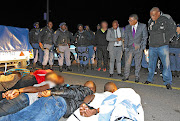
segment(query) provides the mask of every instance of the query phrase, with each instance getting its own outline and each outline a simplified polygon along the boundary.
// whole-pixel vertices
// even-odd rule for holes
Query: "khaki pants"
[[[70,54],[70,50],[69,46],[58,46],[60,53],[59,52],[60,56],[58,60],[59,66],[63,66],[64,57],[65,57],[66,65],[66,66],[70,66],[71,65]]]
[[[54,56],[53,49],[53,45],[48,44],[44,44],[44,46],[42,46],[46,49],[44,49],[44,53],[42,65],[47,65],[47,64],[49,60],[49,65],[53,65],[53,60]]]

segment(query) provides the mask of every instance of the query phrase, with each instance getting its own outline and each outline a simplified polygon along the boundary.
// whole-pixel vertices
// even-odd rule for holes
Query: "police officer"
[[[29,32],[29,41],[33,48],[34,56],[33,64],[33,68],[37,67],[36,66],[36,62],[37,63],[39,57],[38,56],[38,52],[40,56],[41,54],[42,56],[42,51],[40,47],[39,48],[38,40],[39,32],[40,34],[39,22],[36,22],[33,24],[34,28],[30,30],[32,31]],[[41,63],[42,63],[41,59],[40,62]]]
[[[75,40],[74,38],[74,43],[76,47],[77,55],[78,53],[78,58],[80,62],[80,66],[82,70],[83,73],[85,73],[87,67],[86,67],[89,61],[88,58],[89,58],[88,47],[86,47],[90,44],[88,44],[91,38],[90,34],[86,31],[83,30],[83,26],[82,24],[78,24],[78,27],[77,25],[78,30],[75,34],[74,36]]]
[[[54,44],[53,41],[53,36],[54,30],[52,29],[53,25],[54,24],[50,21],[49,21],[46,27],[45,27],[40,30],[39,39],[39,45],[44,52],[43,61],[42,63],[43,67],[41,68],[45,69],[46,64],[47,66],[47,64],[49,60],[50,69],[52,69],[53,63],[53,56],[54,58],[53,51]]]
[[[180,75],[180,24],[177,25],[176,34],[173,38],[169,45],[170,61],[170,65],[172,73],[172,76],[175,77],[179,77]]]
[[[89,58],[91,66],[91,70],[94,70],[94,65],[93,67],[94,63],[94,56],[93,58],[94,54],[94,48],[93,43],[94,45],[95,36],[93,32],[93,31],[90,30],[89,25],[86,25],[85,28],[85,32],[86,30],[89,34],[91,38],[90,41],[87,42],[88,46],[88,51],[89,49],[88,53],[89,51]]]
[[[70,33],[66,28],[66,23],[64,22],[59,25],[60,28],[55,31],[53,36],[53,40],[56,46],[57,51],[60,55],[58,60],[59,66],[59,71],[62,72],[63,70],[62,65],[63,67],[63,63],[64,57],[65,56],[66,65],[67,67],[67,71],[72,71],[71,67],[69,66],[71,66],[70,53],[70,47],[69,49],[70,43]]]

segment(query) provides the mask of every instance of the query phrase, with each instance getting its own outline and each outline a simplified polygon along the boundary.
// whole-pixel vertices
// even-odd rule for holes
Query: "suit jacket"
[[[113,28],[109,28],[107,32],[106,38],[108,42],[109,40],[109,43],[107,49],[108,51],[112,51],[114,47],[115,42],[117,42],[117,38],[115,38],[114,28],[113,30]],[[121,35],[122,39],[124,38],[123,29],[124,28],[120,28]]]
[[[133,39],[132,26],[128,25],[125,27],[125,35],[124,46],[125,50],[130,51],[130,50],[134,51],[133,42],[137,51],[137,49],[140,50],[144,50],[146,48],[146,44],[148,36],[147,28],[145,24],[139,23],[138,24],[134,38]]]

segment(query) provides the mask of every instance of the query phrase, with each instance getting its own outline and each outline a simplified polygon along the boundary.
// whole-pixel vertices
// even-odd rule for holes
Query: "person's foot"
[[[100,68],[96,69],[99,71],[102,69]]]
[[[136,83],[140,82],[139,81],[139,77],[136,77],[135,80]]]
[[[86,72],[86,68],[88,68],[84,65],[82,65],[82,73],[85,73]]]
[[[113,77],[113,74],[110,74],[109,77]]]
[[[67,71],[72,71],[71,67],[69,65],[67,68]]]
[[[106,72],[106,68],[105,69],[104,67],[103,72]]]
[[[121,77],[122,77],[124,76],[120,73],[120,74],[117,75]]]
[[[42,69],[45,70],[45,65],[44,66],[43,64]]]
[[[152,82],[148,81],[145,81],[144,84],[150,84]]]
[[[171,84],[167,84],[166,87],[167,89],[172,90]]]
[[[122,81],[126,81],[130,79],[128,78],[123,78]]]
[[[53,66],[51,64],[50,66],[50,70],[53,70]]]
[[[62,66],[59,66],[59,71],[62,72],[63,72],[63,70]]]
[[[94,67],[92,63],[91,66],[91,70],[94,70]]]

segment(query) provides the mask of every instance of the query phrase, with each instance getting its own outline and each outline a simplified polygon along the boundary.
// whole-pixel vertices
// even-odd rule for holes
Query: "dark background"
[[[121,27],[122,27],[128,24],[128,16],[133,13],[137,13],[139,17],[139,21],[143,23],[147,23],[149,19],[149,12],[152,7],[156,6],[160,8],[165,14],[170,14],[176,23],[180,23],[180,15],[179,4],[172,0],[167,2],[166,0],[161,1],[161,0],[138,1],[124,0],[114,0],[116,1],[110,0],[107,1],[103,0],[72,0],[74,1],[67,0],[61,1],[63,0],[50,0],[50,19],[54,24],[53,30],[57,30],[59,23],[60,23],[65,21],[69,27],[69,31],[75,32],[77,29],[77,24],[81,23],[85,25],[88,24],[93,31],[96,31],[96,26],[100,21],[105,20],[109,23],[109,27],[111,27],[111,23],[114,19],[118,20]],[[3,25],[20,27],[29,28],[29,29],[33,28],[33,22],[40,21],[40,27],[44,27],[46,25],[46,21],[43,18],[43,13],[46,12],[46,0],[23,0],[25,1],[17,0],[7,0],[2,2],[1,1],[0,14],[0,24]]]

